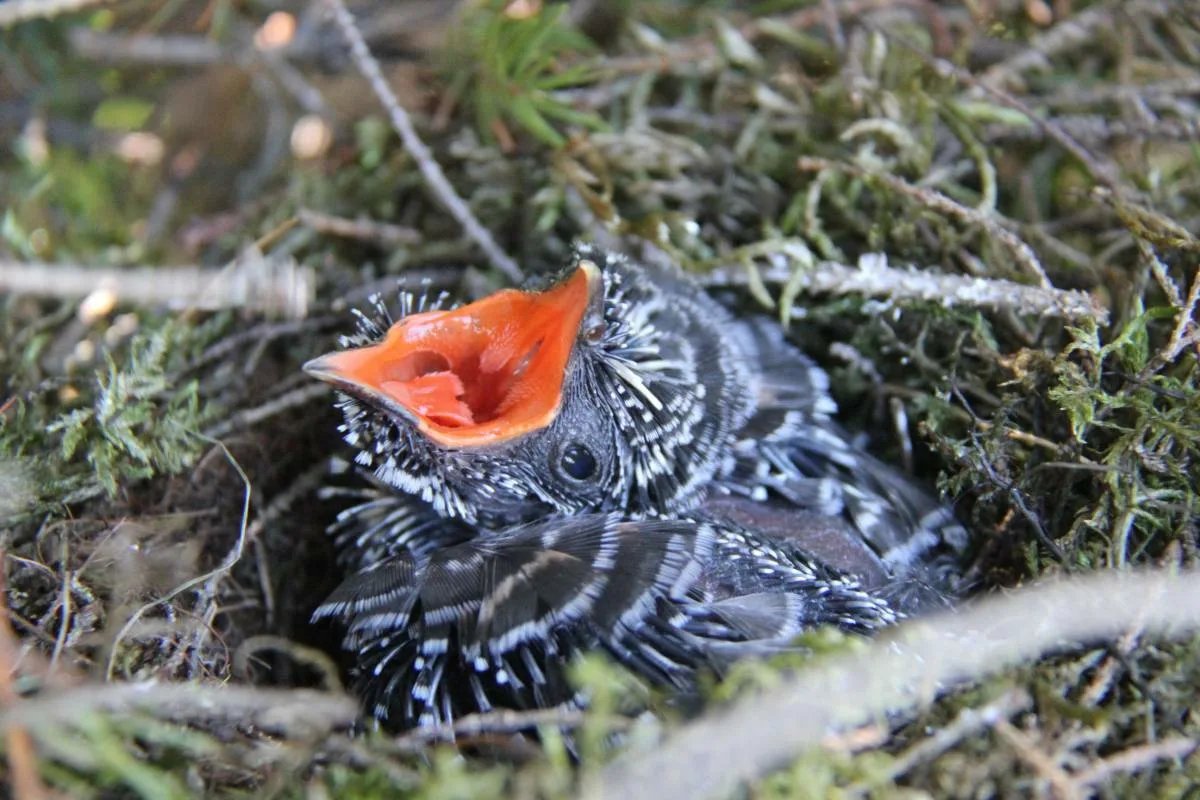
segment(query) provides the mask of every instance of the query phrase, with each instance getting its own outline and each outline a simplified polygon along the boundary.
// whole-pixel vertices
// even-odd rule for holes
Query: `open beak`
[[[482,446],[506,441],[551,424],[559,409],[568,361],[583,323],[602,313],[603,285],[598,266],[583,260],[573,273],[543,293],[504,290],[458,309],[412,314],[393,325],[379,344],[329,353],[303,365],[308,374],[385,411],[405,417],[432,440],[446,447]]]

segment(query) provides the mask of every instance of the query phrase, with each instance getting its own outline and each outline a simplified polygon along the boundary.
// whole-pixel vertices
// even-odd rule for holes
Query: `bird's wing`
[[[699,669],[720,668],[733,658],[780,648],[799,631],[825,623],[863,632],[894,620],[889,607],[828,568],[804,562],[745,531],[700,520],[628,520],[609,515],[579,515],[524,526],[434,551],[425,560],[404,551],[347,579],[317,611],[315,618],[339,618],[347,627],[346,648],[359,653],[359,689],[370,711],[386,722],[402,726],[446,723],[466,713],[502,708],[545,707],[575,700],[565,669],[577,654],[599,648],[653,683],[690,688]]]
[[[865,452],[833,418],[836,409],[825,372],[787,342],[778,327],[761,320],[741,322],[740,335],[759,366],[756,412],[738,434],[733,467],[721,484],[727,495],[778,509],[793,509],[839,521],[849,535],[869,547],[874,556],[843,567],[875,583],[875,572],[881,567],[892,580],[926,582],[947,591],[967,543],[967,533],[946,507],[907,476]],[[793,539],[792,532],[768,525],[764,532]],[[761,527],[761,521],[751,523],[736,513],[732,517]],[[747,512],[758,518],[763,512]]]

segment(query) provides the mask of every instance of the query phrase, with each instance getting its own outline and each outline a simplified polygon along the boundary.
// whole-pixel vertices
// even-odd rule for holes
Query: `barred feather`
[[[627,520],[615,515],[590,514],[549,520],[439,549],[422,558],[402,551],[353,575],[316,611],[316,618],[339,618],[347,626],[346,647],[359,653],[358,689],[379,718],[400,725],[447,723],[464,714],[496,708],[526,708],[578,701],[564,676],[571,659],[600,647],[653,681],[691,689],[700,670],[720,670],[736,657],[783,648],[797,632],[827,623],[862,633],[895,621],[893,609],[845,576],[736,527],[697,520]]]

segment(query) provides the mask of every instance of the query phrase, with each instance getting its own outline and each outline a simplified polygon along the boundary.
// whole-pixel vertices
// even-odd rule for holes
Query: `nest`
[[[680,776],[706,763],[756,796],[1179,796],[1200,780],[1196,619],[1165,572],[1195,569],[1199,537],[1198,277],[1200,8],[1193,2],[824,3],[766,17],[709,5],[491,2],[316,3],[274,12],[196,2],[104,5],[16,0],[0,7],[0,127],[18,146],[0,165],[0,289],[0,504],[7,624],[0,624],[0,689],[7,776],[16,797],[222,794],[564,796],[581,789],[677,796]],[[388,735],[366,729],[344,689],[336,632],[307,622],[339,577],[325,530],[350,487],[329,395],[298,371],[352,325],[347,309],[405,277],[475,296],[561,265],[574,240],[616,235],[650,240],[712,289],[755,313],[771,313],[830,372],[846,425],[871,433],[870,448],[944,490],[976,542],[970,571],[979,597],[1013,596],[964,613],[971,626],[897,635],[918,659],[892,665],[896,681],[940,650],[976,648],[993,656],[903,700],[874,687],[883,647],[814,632],[803,656],[743,666],[711,685],[703,708],[682,708],[597,659],[576,674],[595,700],[588,712],[503,713],[465,720],[455,729]],[[781,752],[734,723],[756,708],[774,725],[780,699],[805,688],[811,703]],[[1114,624],[1095,626],[1078,609],[1107,602]],[[1019,588],[1057,577],[1071,580],[1060,594]],[[1118,579],[1134,567],[1160,568],[1146,583]],[[1049,626],[1004,626],[1014,613]],[[988,650],[999,630],[1012,647]]]

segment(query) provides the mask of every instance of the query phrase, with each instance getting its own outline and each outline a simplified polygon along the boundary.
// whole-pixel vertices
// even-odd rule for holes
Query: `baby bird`
[[[379,302],[338,351],[313,360],[304,369],[340,391],[344,436],[375,483],[371,499],[340,514],[334,533],[350,576],[314,614],[346,624],[345,646],[358,654],[357,687],[368,709],[385,724],[400,727],[447,723],[468,712],[581,703],[565,678],[566,667],[577,654],[600,649],[652,682],[688,690],[701,670],[722,670],[737,658],[780,651],[799,633],[823,624],[865,634],[952,595],[967,534],[947,509],[898,472],[858,448],[836,422],[826,376],[767,320],[736,318],[679,270],[581,246],[563,274],[537,291],[506,290],[461,307],[405,295],[395,320]]]

